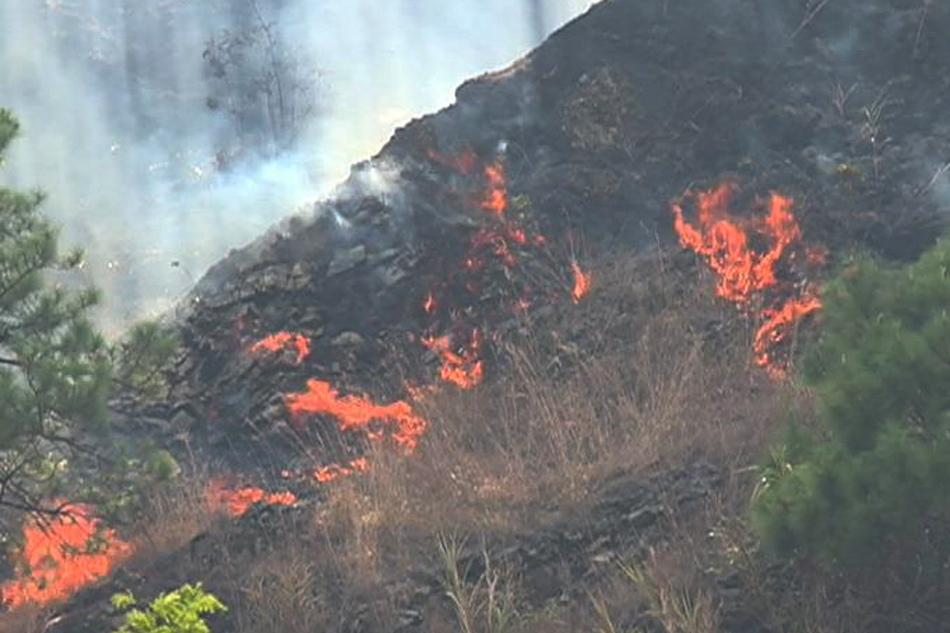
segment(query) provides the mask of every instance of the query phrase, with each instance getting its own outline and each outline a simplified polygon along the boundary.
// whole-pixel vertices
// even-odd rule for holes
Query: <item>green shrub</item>
[[[194,586],[187,584],[172,592],[160,594],[150,605],[147,610],[140,610],[134,607],[136,603],[134,596],[129,592],[115,594],[112,598],[112,606],[118,610],[129,610],[125,617],[125,624],[113,633],[209,633],[210,629],[204,621],[205,615],[228,610],[214,595],[204,591],[199,583]]]
[[[822,427],[819,439],[806,438],[801,432],[774,450],[753,505],[753,518],[766,544],[782,555],[816,556],[828,562],[875,562],[895,543],[922,543],[930,525],[946,525],[950,474],[950,242],[942,241],[916,263],[897,269],[869,259],[855,259],[825,290],[822,334],[804,360],[804,379],[814,390]]]

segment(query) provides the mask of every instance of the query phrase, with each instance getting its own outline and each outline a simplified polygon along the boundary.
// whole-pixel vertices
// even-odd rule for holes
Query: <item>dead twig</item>
[[[920,11],[921,15],[918,24],[912,54],[912,58],[917,59],[919,54],[919,47],[920,41],[931,4],[932,4],[932,0],[922,0],[922,3]]]
[[[856,82],[846,89],[844,89],[840,82],[836,82],[832,89],[832,104],[840,117],[847,118],[846,107],[848,101],[860,84]]]
[[[919,197],[934,187],[937,182],[942,175],[950,171],[950,162],[944,163],[944,165],[937,169],[928,183],[918,188],[914,195],[915,198]]]
[[[831,0],[822,0],[818,4],[811,9],[805,16],[799,25],[790,36],[792,40],[815,19]]]

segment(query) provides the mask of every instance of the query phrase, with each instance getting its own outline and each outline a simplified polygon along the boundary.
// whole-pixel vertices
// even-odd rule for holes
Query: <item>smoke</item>
[[[450,104],[455,87],[466,78],[510,63],[559,25],[588,8],[592,0],[460,0],[428,3],[415,0],[354,0],[320,3],[302,0],[3,0],[0,5],[0,106],[12,108],[24,128],[0,173],[2,186],[40,188],[49,193],[45,211],[63,226],[63,242],[87,248],[86,276],[104,290],[107,300],[100,314],[103,327],[115,333],[137,318],[155,316],[170,307],[216,260],[338,184],[352,163],[376,152],[399,124]],[[297,144],[278,153],[249,142],[254,132],[208,100],[216,91],[204,54],[209,39],[259,26],[257,13],[274,24],[273,35],[300,65],[320,71],[314,94],[317,116],[302,126]]]

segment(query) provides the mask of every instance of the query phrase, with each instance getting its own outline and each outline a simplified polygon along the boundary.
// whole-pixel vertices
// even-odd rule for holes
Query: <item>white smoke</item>
[[[243,245],[304,203],[330,191],[347,172],[350,164],[377,151],[397,125],[450,104],[455,87],[468,77],[512,63],[556,27],[589,7],[591,0],[451,0],[443,3],[414,0],[353,0],[325,2],[306,0],[0,0],[0,107],[11,107],[24,128],[0,173],[0,185],[41,188],[49,194],[45,211],[64,226],[64,242],[87,248],[89,277],[107,294],[101,323],[113,332],[135,319],[160,313],[181,296],[206,269],[230,249]],[[206,63],[201,57],[209,38],[245,25],[254,3],[276,26],[276,34],[322,72],[316,92],[320,113],[294,151],[268,157],[246,158],[230,171],[221,171],[216,156],[233,123],[207,106],[209,90]]]

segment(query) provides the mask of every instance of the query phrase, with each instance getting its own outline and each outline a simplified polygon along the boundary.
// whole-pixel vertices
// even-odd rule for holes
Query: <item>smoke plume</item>
[[[99,317],[107,331],[115,333],[137,318],[153,317],[168,309],[216,260],[328,191],[344,176],[350,164],[377,151],[398,124],[451,103],[455,87],[468,77],[509,64],[558,26],[591,6],[591,0],[461,0],[429,3],[412,0],[355,0],[321,3],[304,0],[115,0],[6,0],[0,4],[0,106],[12,108],[24,129],[0,172],[0,185],[42,189],[49,194],[44,211],[63,226],[63,242],[87,248],[84,275],[103,289],[107,298]],[[258,79],[271,71],[282,77],[282,111],[275,117],[275,92]],[[304,96],[291,106],[286,95],[302,86]],[[294,128],[291,136],[276,132],[289,121]],[[253,101],[267,91],[268,105]]]

